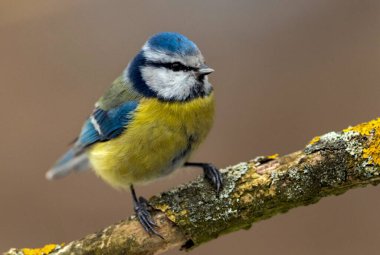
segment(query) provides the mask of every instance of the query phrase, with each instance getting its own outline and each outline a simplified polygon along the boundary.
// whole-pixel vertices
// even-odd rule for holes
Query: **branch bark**
[[[191,249],[221,235],[241,229],[248,229],[254,222],[269,218],[279,213],[283,213],[294,207],[316,203],[320,198],[331,195],[339,195],[352,188],[365,186],[369,184],[377,185],[380,181],[380,118],[344,130],[340,132],[331,132],[319,137],[314,138],[304,149],[281,157],[263,157],[222,169],[224,181],[224,188],[218,196],[209,184],[200,177],[194,181],[163,193],[150,199],[155,220],[158,224],[158,229],[164,238],[151,237],[143,230],[134,216],[106,228],[98,232],[64,245],[52,245],[39,249],[32,250],[20,249],[12,249],[4,254],[27,254],[31,251],[48,254],[158,254],[174,247],[180,246],[185,249]]]

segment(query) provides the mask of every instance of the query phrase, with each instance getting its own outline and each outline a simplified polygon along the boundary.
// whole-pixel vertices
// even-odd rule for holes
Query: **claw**
[[[223,186],[223,181],[222,176],[219,170],[213,165],[209,163],[201,163],[187,162],[183,165],[186,166],[190,166],[201,167],[204,171],[204,175],[207,180],[209,180],[214,187],[218,195],[221,190],[222,190]]]
[[[223,183],[223,182],[221,174],[217,168],[211,164],[205,164],[203,167],[204,172],[205,176],[212,184],[215,188],[218,195],[220,193]]]
[[[151,215],[148,210],[148,206],[149,208],[150,206],[148,202],[145,198],[141,197],[140,196],[138,200],[132,185],[131,187],[132,195],[134,203],[134,210],[139,221],[142,226],[146,232],[150,235],[155,235],[161,238],[162,239],[164,239],[162,235],[159,234],[155,228],[156,227],[158,227],[156,223],[153,220]]]
[[[147,209],[148,205],[145,201],[147,201],[145,199],[143,200],[140,198],[134,209],[137,216],[140,222],[140,223],[145,230],[147,232],[151,235],[156,235],[160,237],[161,239],[165,239],[156,231],[155,227],[157,227],[157,225],[153,220],[150,213],[149,213]]]

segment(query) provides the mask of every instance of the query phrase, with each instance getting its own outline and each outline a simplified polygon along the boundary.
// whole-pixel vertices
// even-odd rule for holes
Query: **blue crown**
[[[196,44],[183,35],[173,32],[163,32],[157,34],[153,36],[148,40],[148,44],[152,50],[164,51],[164,52],[169,54],[192,55],[196,55],[200,52]]]

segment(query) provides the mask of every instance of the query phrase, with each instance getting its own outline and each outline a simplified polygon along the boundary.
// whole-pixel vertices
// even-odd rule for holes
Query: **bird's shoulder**
[[[76,146],[82,148],[86,148],[94,144],[94,143],[107,141],[117,137],[127,128],[128,124],[132,118],[134,112],[143,96],[134,89],[131,83],[121,75],[113,82],[111,86],[99,100],[98,100],[92,113],[85,122],[82,128],[79,136],[76,142]]]
[[[132,101],[139,102],[144,96],[138,92],[134,87],[131,81],[125,77],[124,73],[117,78],[116,78],[109,89],[107,89],[103,96],[96,102],[95,107],[104,110],[110,110],[119,106],[127,102]]]

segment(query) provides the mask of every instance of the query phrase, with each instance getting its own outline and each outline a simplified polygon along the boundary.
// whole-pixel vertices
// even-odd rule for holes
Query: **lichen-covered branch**
[[[41,249],[45,249],[45,254],[158,254],[173,247],[180,246],[186,249],[193,248],[219,236],[242,228],[247,229],[256,221],[266,219],[295,207],[315,203],[322,197],[341,194],[351,188],[364,186],[370,184],[377,185],[380,181],[380,118],[339,132],[332,132],[313,139],[304,149],[282,157],[264,157],[258,160],[253,160],[223,169],[224,187],[221,193],[217,195],[212,187],[203,178],[199,178],[189,184],[183,185],[150,199],[155,220],[158,224],[158,229],[164,238],[152,237],[144,232],[134,217],[106,228],[99,232],[62,246],[51,245],[47,248],[31,250],[21,249],[13,249],[4,254],[43,254]]]

